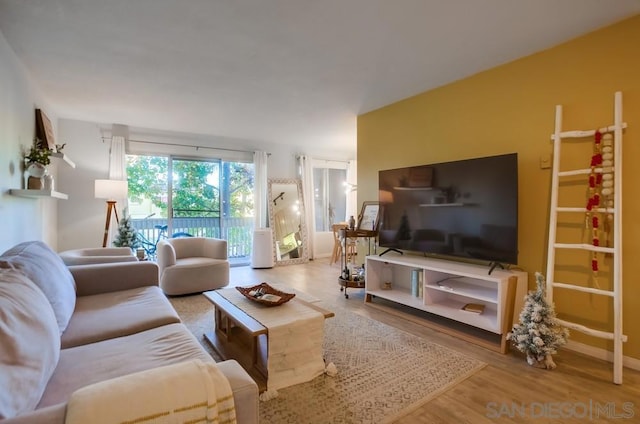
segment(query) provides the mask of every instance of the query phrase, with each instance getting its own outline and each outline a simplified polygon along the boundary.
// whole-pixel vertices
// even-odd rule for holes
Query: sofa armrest
[[[84,296],[119,291],[141,287],[150,286],[158,286],[158,267],[156,263],[146,261],[144,262],[124,262],[70,266],[69,269],[74,278],[76,285],[76,291],[78,296]]]
[[[210,238],[204,238],[203,249],[204,256],[215,259],[228,259],[227,254],[227,240],[222,239]]]
[[[165,240],[160,240],[157,244],[156,252],[157,262],[160,272],[166,268],[172,266],[176,264],[177,258],[176,252],[173,246],[169,241]]]

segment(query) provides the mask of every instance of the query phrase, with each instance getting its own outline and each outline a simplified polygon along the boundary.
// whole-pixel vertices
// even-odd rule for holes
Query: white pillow
[[[69,270],[57,253],[42,241],[29,241],[18,244],[2,254],[0,258],[0,268],[17,270],[27,276],[45,295],[52,307],[59,327],[59,336],[66,328],[75,308],[76,296],[76,288],[74,279]]]
[[[0,269],[0,420],[13,417],[22,413],[34,410],[41,398],[48,382],[56,367],[60,356],[60,335],[55,315],[49,301],[38,287],[25,276],[17,271]]]

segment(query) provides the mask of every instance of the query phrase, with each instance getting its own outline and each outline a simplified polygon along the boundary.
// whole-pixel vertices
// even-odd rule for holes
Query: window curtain
[[[301,179],[305,214],[304,215],[304,219],[307,235],[307,240],[309,255],[309,259],[314,259],[314,245],[315,231],[314,218],[315,214],[314,209],[313,193],[314,188],[313,175],[313,162],[311,158],[304,155],[298,156],[298,172]]]
[[[111,143],[109,163],[109,180],[127,180],[126,167],[126,162],[125,139],[123,136],[112,136]],[[112,246],[114,238],[118,231],[118,224],[115,220],[111,220],[110,225],[108,241],[107,246]],[[123,199],[115,199],[118,201],[121,208],[121,212],[118,218],[122,218],[128,205],[128,198],[126,197]]]
[[[359,212],[357,202],[357,160],[349,160],[346,171],[347,192],[346,201],[346,216],[344,220],[346,222],[348,222],[349,217],[353,215],[356,220],[356,225]]]
[[[254,228],[257,229],[267,227],[268,217],[267,203],[268,201],[267,184],[268,156],[267,152],[257,151],[254,154],[254,168],[255,172],[254,191]]]

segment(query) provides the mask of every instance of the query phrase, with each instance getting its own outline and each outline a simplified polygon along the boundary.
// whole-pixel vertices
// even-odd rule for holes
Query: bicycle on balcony
[[[149,259],[154,259],[156,256],[157,247],[158,243],[161,239],[165,239],[169,238],[167,233],[168,225],[156,225],[153,227],[157,230],[157,235],[154,241],[149,240],[142,232],[138,232],[138,237],[139,247],[143,249]],[[186,232],[176,232],[171,235],[171,238],[186,237],[192,237],[194,236]]]

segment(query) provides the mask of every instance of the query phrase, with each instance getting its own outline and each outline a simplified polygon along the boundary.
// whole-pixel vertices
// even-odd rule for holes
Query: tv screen
[[[472,260],[510,264],[517,264],[518,196],[518,178],[517,153],[379,171],[379,198],[381,213],[379,224],[379,243],[381,247],[417,252],[433,255],[464,258]]]

